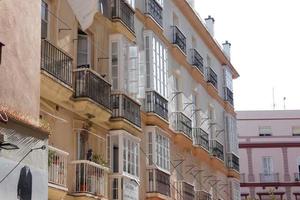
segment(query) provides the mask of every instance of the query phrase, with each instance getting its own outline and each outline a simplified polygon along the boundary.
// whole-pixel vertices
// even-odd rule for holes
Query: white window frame
[[[148,161],[147,165],[151,167],[155,167],[164,172],[168,174],[170,174],[170,148],[171,148],[170,144],[170,140],[168,136],[160,129],[157,127],[147,127],[147,143]]]
[[[272,127],[270,126],[260,126],[258,127],[259,135],[259,136],[263,136],[261,137],[268,136],[272,136]]]
[[[300,136],[300,126],[293,126],[292,129],[292,135],[295,136]]]
[[[270,156],[263,156],[262,159],[262,170],[263,174],[269,175],[270,174],[274,173],[273,160],[274,159]],[[266,164],[268,165],[265,165]]]
[[[110,151],[109,155],[113,155],[113,148],[116,144],[112,139],[117,140],[117,144],[119,150],[118,153],[119,163],[118,168],[119,166],[118,172],[114,172],[119,174],[132,179],[136,181],[137,182],[139,182],[140,166],[140,139],[127,132],[123,130],[118,130],[114,131],[110,131]],[[113,166],[113,163],[114,159],[110,157],[110,165]],[[127,148],[129,143],[132,148]]]
[[[85,39],[87,43],[87,51],[85,52],[81,51],[83,52],[79,52],[79,50],[78,46],[79,46],[77,43],[77,67],[79,66],[78,61],[78,54],[83,53],[81,54],[85,53],[86,54],[86,58],[87,60],[85,64],[81,64],[84,65],[89,65],[89,68],[92,68],[91,63],[91,38],[89,34],[88,33],[84,34],[82,34],[78,33],[78,40],[79,42],[81,36],[81,38],[85,38]]]
[[[47,31],[46,35],[47,34],[45,39],[49,39],[50,32],[49,27],[50,23],[49,10],[49,4],[48,0],[42,0],[41,5],[41,21],[44,21],[47,25]],[[43,15],[43,11],[45,11],[45,15],[44,17]],[[46,7],[46,8],[43,6],[44,4]],[[47,19],[44,19],[45,16]]]
[[[167,99],[168,97],[168,56],[167,49],[163,42],[151,31],[145,31],[144,34],[144,38],[146,57],[146,86],[148,90],[153,90],[160,94],[162,96]]]

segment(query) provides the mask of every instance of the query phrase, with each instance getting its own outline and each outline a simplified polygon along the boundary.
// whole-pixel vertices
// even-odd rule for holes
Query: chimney
[[[214,36],[214,22],[215,22],[214,18],[209,15],[205,20],[206,27],[208,31],[211,35],[213,38]]]
[[[225,43],[221,44],[223,45],[223,51],[229,60],[230,60],[230,55],[231,47],[231,43],[229,43],[226,39]]]

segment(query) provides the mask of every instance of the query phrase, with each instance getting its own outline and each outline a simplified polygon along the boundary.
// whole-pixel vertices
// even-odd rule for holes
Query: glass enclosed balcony
[[[178,181],[175,186],[176,188],[176,199],[181,200],[193,200],[195,199],[195,195],[194,186],[190,184],[183,181]]]
[[[158,169],[147,169],[147,177],[148,181],[147,190],[148,193],[158,193],[162,194],[166,196],[170,196],[170,175]]]

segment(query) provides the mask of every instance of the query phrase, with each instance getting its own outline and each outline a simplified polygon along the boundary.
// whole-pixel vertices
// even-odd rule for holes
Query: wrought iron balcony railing
[[[267,183],[272,182],[270,183],[275,182],[279,182],[279,173],[260,173],[260,182],[263,183]]]
[[[70,57],[66,54],[60,49],[48,41],[44,39],[41,42],[41,69],[44,70],[65,84],[71,87],[72,87],[72,58]]]
[[[213,71],[211,67],[208,67],[208,74],[206,75],[208,75],[207,79],[208,77],[207,81],[213,85],[217,90],[218,88],[218,81],[217,74]]]
[[[221,143],[216,140],[212,140],[211,143],[211,151],[212,155],[224,161],[224,147]]]
[[[135,31],[134,21],[134,17],[135,11],[124,1],[126,0],[113,0],[112,15],[112,19],[116,19],[119,20],[123,23],[134,33]]]
[[[68,156],[69,155],[68,153],[53,147],[49,146],[48,159],[48,182],[62,187],[67,187],[67,174]]]
[[[224,100],[227,101],[232,105],[234,105],[233,94],[233,93],[229,88],[225,87],[224,90]]]
[[[141,120],[140,109],[140,105],[133,100],[131,98],[124,94],[112,94],[111,98],[112,118],[123,118],[127,120],[135,125],[139,127],[141,127]]]
[[[146,112],[151,112],[156,114],[168,121],[168,101],[156,92],[154,91],[147,91],[146,94],[146,102],[145,107]]]
[[[166,196],[170,196],[170,175],[157,169],[147,169],[147,177],[148,181],[147,190],[148,193],[158,193],[162,194]]]
[[[208,152],[209,150],[209,137],[208,133],[203,130],[204,129],[198,128],[193,128],[193,141],[194,145],[200,146],[207,150]]]
[[[212,197],[208,192],[201,190],[197,191],[195,191],[196,196],[196,200],[212,200]]]
[[[106,168],[100,165],[90,161],[84,160],[80,160],[76,161],[71,162],[75,167],[75,178],[73,190],[74,193],[86,193],[101,197],[107,197],[108,171],[110,171]]]
[[[172,43],[177,45],[185,54],[186,52],[186,38],[182,32],[181,32],[177,26],[172,26]]]
[[[75,72],[75,98],[88,98],[101,105],[107,108],[108,109],[110,109],[110,101],[111,89],[111,85],[107,82],[98,74],[92,70],[87,68],[83,68],[81,69],[77,69]]]
[[[200,55],[196,49],[191,49],[191,64],[196,67],[203,73],[204,73],[204,69],[203,66],[204,68],[203,59],[201,55]]]
[[[151,15],[154,20],[161,26],[163,25],[163,9],[159,3],[155,0],[146,0],[146,14],[147,14]]]
[[[192,140],[193,139],[192,134],[192,123],[191,119],[190,119],[185,115],[181,112],[173,112],[171,116],[171,122],[173,127],[175,131],[182,132],[190,139]]]
[[[178,181],[175,186],[176,188],[176,200],[193,200],[195,199],[195,195],[194,186],[190,184],[183,181]]]
[[[231,153],[228,153],[227,156],[228,161],[227,159],[228,164],[227,162],[229,168],[233,169],[237,171],[239,171],[239,157],[238,157],[235,155]]]

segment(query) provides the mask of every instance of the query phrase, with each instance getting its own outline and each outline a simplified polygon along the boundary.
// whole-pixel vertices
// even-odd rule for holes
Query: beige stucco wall
[[[40,19],[41,13],[41,5],[40,0],[21,1],[19,0],[11,0],[7,1],[0,1],[0,42],[5,44],[2,55],[2,62],[0,66],[0,104],[8,106],[14,111],[19,112],[24,115],[28,115],[32,118],[36,120],[38,119],[39,111],[40,87],[40,45],[41,23]]]

